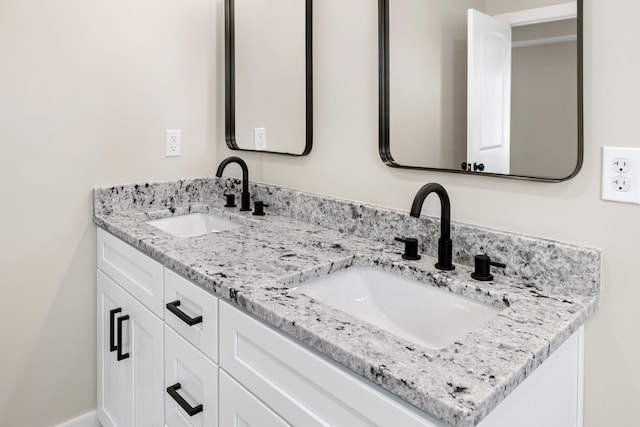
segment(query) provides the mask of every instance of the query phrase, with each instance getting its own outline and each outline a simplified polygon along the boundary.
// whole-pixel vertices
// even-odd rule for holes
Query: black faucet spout
[[[237,163],[241,167],[242,171],[242,183],[241,206],[241,211],[250,211],[250,196],[248,188],[249,180],[248,173],[248,169],[247,165],[244,160],[238,157],[233,156],[225,159],[219,165],[216,173],[216,177],[221,177],[224,169],[231,163]]]
[[[456,267],[452,263],[452,242],[450,236],[450,200],[447,192],[440,184],[434,183],[429,183],[420,188],[416,194],[413,201],[410,212],[410,216],[419,218],[425,200],[428,195],[435,192],[439,197],[441,205],[441,234],[438,243],[438,261],[435,266],[439,269],[444,270],[452,270]]]

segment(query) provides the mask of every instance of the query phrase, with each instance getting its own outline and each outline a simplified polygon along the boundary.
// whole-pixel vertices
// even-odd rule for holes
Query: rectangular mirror
[[[235,150],[254,151],[300,156],[308,154],[312,146],[313,124],[312,59],[312,0],[225,0],[225,21],[226,141],[228,147]]]
[[[380,94],[380,154],[383,161],[393,167],[479,174],[553,182],[563,181],[576,175],[582,164],[583,143],[582,100],[582,1],[572,2],[553,0],[379,0]]]

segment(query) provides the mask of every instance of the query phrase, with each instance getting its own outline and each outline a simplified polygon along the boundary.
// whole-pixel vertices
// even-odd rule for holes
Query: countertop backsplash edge
[[[452,220],[453,259],[454,263],[473,267],[474,255],[487,253],[492,259],[507,264],[507,269],[494,269],[493,275],[504,275],[530,285],[563,293],[600,296],[601,266],[601,251],[597,249],[459,222]],[[393,245],[395,237],[414,237],[419,239],[421,252],[434,257],[437,253],[437,241],[440,231],[440,219],[428,216],[413,218],[406,212],[385,207],[266,184],[251,182],[249,188],[252,200],[262,200],[267,206],[266,211],[278,214],[326,228]],[[241,189],[241,179],[224,177],[220,178],[203,178],[150,183],[130,184],[94,189],[94,216],[132,209],[149,208],[167,208],[187,204],[206,204],[214,200],[221,200],[227,193],[239,193]]]

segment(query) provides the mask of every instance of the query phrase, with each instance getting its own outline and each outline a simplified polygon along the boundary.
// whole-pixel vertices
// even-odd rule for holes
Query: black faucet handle
[[[490,257],[486,255],[476,255],[474,261],[475,267],[475,271],[471,273],[471,277],[476,280],[483,281],[490,281],[494,278],[490,271],[490,267],[493,266],[503,268],[507,268],[506,264],[498,262],[491,261]]]
[[[405,249],[402,258],[406,260],[419,260],[422,258],[418,253],[418,240],[414,238],[404,238],[396,237],[395,240],[405,243]]]
[[[506,264],[498,262],[490,261],[490,265],[493,266],[502,268],[506,268],[507,266]]]
[[[235,194],[233,193],[228,193],[223,195],[226,197],[226,204],[223,206],[226,207],[234,207],[238,206],[235,203]]]
[[[253,215],[260,216],[265,216],[264,207],[269,207],[269,205],[264,203],[265,202],[256,200],[254,203],[254,210]]]

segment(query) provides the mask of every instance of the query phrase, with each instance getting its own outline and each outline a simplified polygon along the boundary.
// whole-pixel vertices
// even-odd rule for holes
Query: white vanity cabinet
[[[217,298],[118,239],[98,228],[98,418],[104,427],[241,427],[320,426],[351,427],[365,426],[442,427],[443,423],[232,305]],[[582,328],[579,329],[480,423],[478,427],[582,427]]]
[[[172,427],[189,426],[216,427],[218,418],[217,407],[218,374],[217,357],[217,298],[199,288],[126,243],[98,228],[97,235],[97,376],[98,389],[97,416],[103,427]]]

